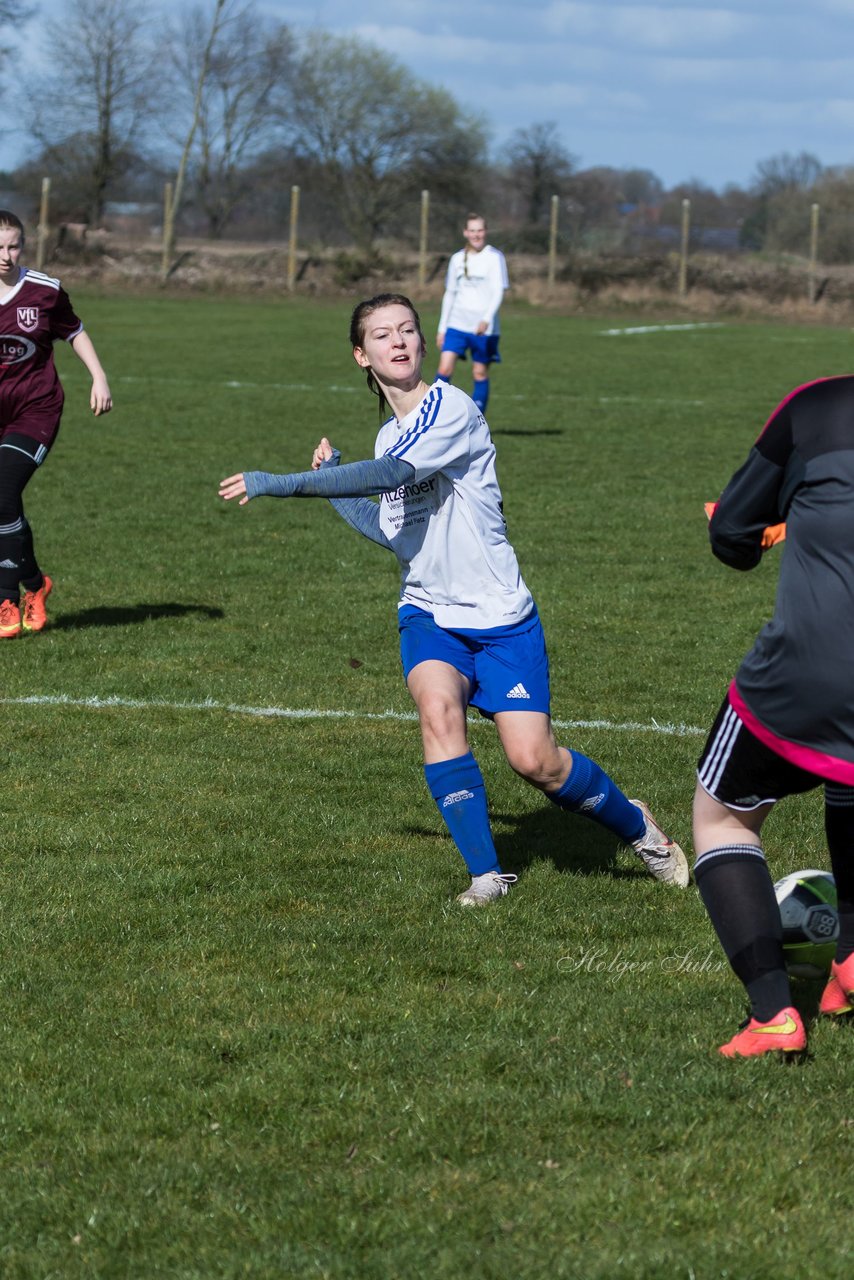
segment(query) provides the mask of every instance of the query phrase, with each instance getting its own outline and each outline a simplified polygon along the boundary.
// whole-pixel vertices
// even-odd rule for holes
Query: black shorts
[[[749,811],[765,804],[772,804],[788,795],[806,792],[826,783],[826,779],[792,764],[763,744],[743,722],[726,697],[710,732],[698,763],[697,773],[700,784],[711,797],[731,809]]]

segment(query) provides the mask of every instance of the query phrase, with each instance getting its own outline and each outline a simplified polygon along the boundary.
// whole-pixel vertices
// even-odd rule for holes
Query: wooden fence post
[[[426,267],[428,242],[429,208],[430,198],[428,190],[422,190],[421,197],[420,229],[419,240],[418,289],[424,289],[426,282]]]
[[[691,203],[689,198],[683,198],[682,203],[681,238],[678,283],[678,292],[680,297],[684,297],[687,293],[687,266],[690,235],[690,215]]]
[[[36,263],[37,270],[42,271],[46,256],[46,250],[49,226],[49,203],[51,182],[49,177],[44,177],[42,181],[39,220],[37,230]]]
[[[173,186],[170,181],[164,184],[163,207],[162,260],[161,273],[164,280],[168,277],[171,264],[172,246],[174,238]]]
[[[556,194],[551,197],[548,263],[547,284],[550,292],[554,286],[556,271],[557,243],[559,203],[559,198]]]
[[[810,250],[808,284],[808,296],[810,304],[814,304],[816,300],[817,283],[818,246],[820,205],[814,202],[811,206],[810,231]]]
[[[294,290],[296,278],[296,259],[297,251],[300,187],[296,184],[291,187],[290,215],[287,269],[287,286],[289,293]]]

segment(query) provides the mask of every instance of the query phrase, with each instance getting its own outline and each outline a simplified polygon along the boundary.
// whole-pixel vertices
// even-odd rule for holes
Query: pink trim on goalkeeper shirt
[[[776,735],[761,723],[746,705],[733,680],[728,692],[728,701],[738,716],[759,741],[788,762],[808,772],[823,778],[854,787],[854,763],[839,758],[803,745],[791,742]]]

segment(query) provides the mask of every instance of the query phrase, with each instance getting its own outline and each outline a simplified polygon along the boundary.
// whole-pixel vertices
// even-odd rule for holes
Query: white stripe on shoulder
[[[25,275],[24,278],[38,284],[53,288],[59,290],[61,286],[59,279],[51,277],[43,273],[28,267],[24,268]]]

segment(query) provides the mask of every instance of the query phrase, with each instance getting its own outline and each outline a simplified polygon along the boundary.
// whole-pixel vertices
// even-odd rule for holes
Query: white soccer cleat
[[[481,906],[498,899],[506,895],[510,885],[517,881],[517,876],[513,874],[505,874],[491,871],[482,875],[473,877],[469,888],[457,896],[456,901],[464,906]]]
[[[635,853],[641,858],[650,874],[656,879],[664,883],[684,888],[689,885],[689,870],[685,855],[681,847],[664,832],[655,821],[647,805],[642,800],[634,799],[629,801],[640,810],[645,820],[645,833],[640,839],[632,844]]]

